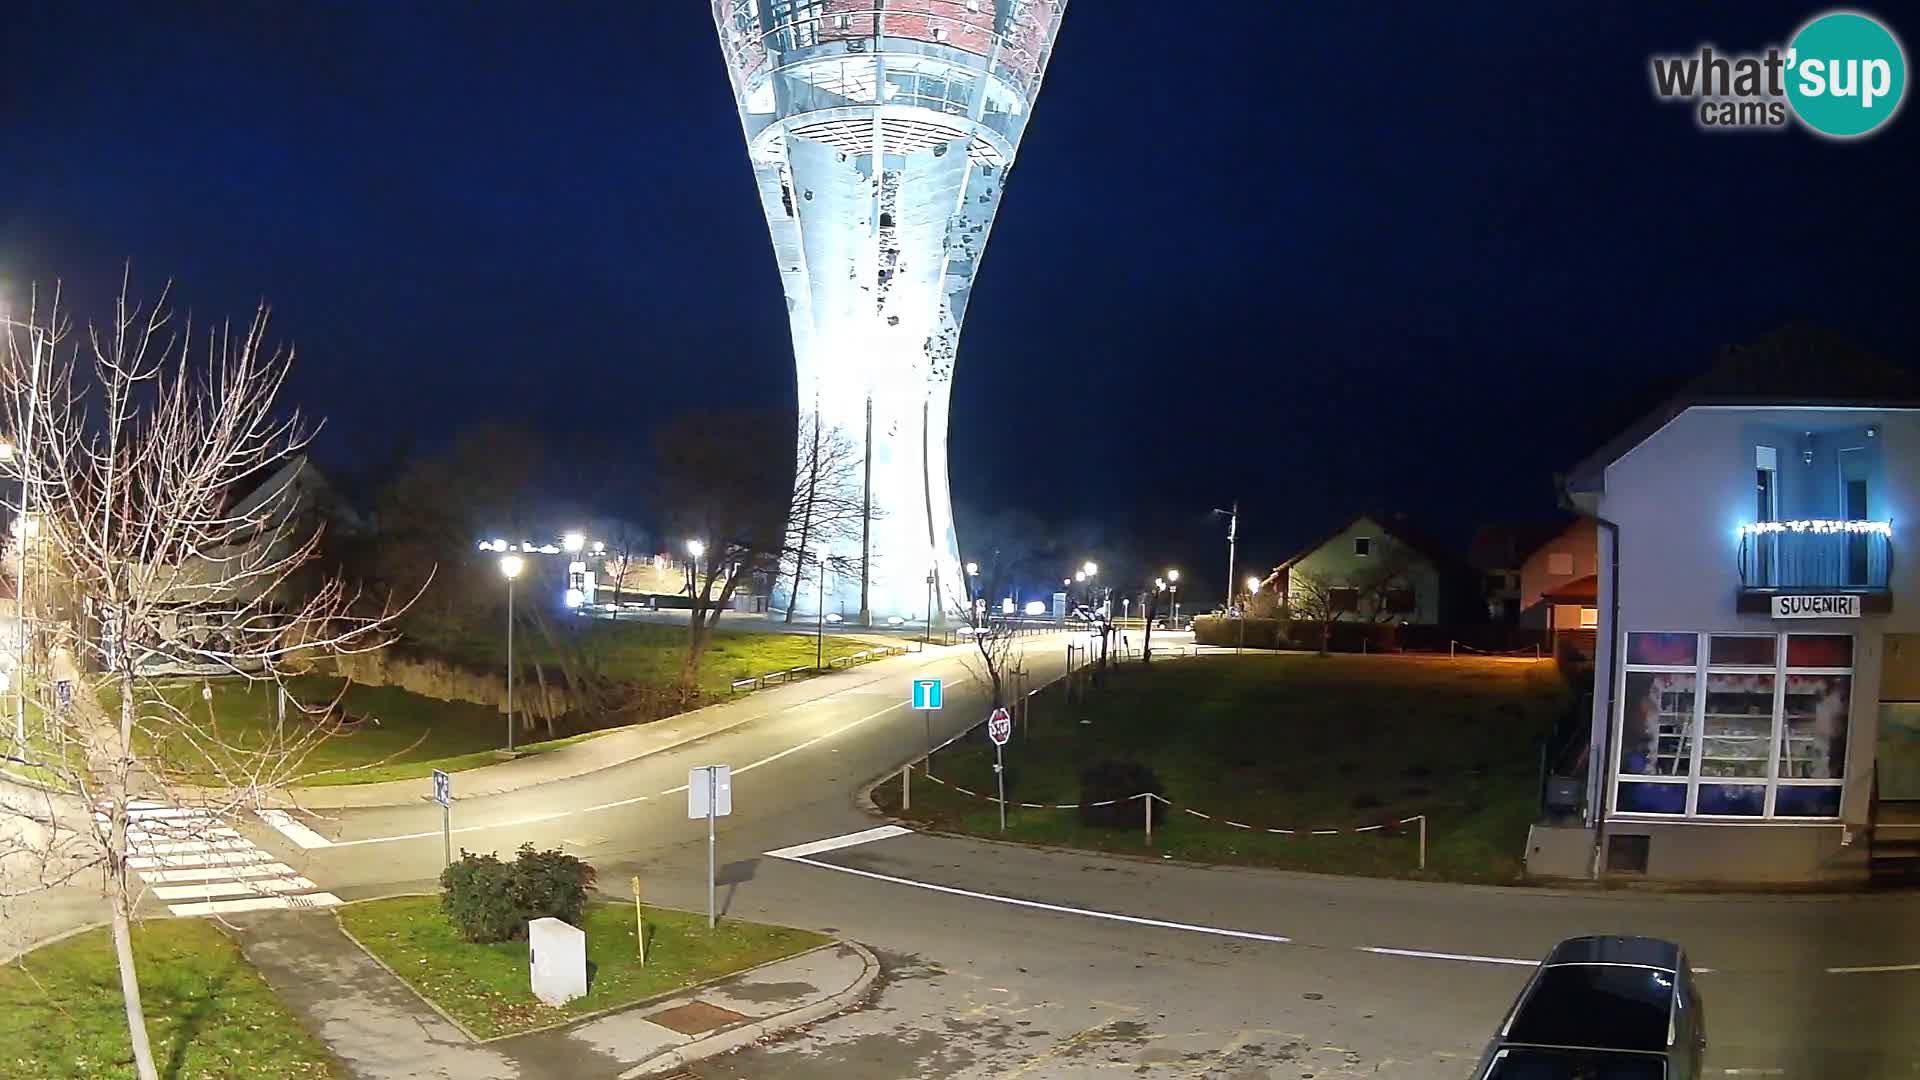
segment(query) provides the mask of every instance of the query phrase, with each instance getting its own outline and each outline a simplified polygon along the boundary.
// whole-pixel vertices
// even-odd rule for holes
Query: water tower
[[[923,618],[930,606],[953,613],[966,604],[948,487],[948,406],[956,347],[975,276],[1045,71],[1067,0],[713,0],[714,15],[786,297],[794,348],[801,422],[837,429],[864,450],[862,486],[874,509],[864,537],[840,544],[831,553],[868,568],[866,601],[874,620]],[[856,573],[828,579],[826,608],[852,615],[862,607],[862,582]],[[794,603],[810,613],[817,593],[809,576]]]

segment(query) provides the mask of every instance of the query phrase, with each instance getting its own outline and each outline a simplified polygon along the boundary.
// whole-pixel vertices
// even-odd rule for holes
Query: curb
[[[348,794],[385,784],[419,786],[424,779],[381,781],[364,785],[287,786],[273,802],[275,808],[317,811],[343,811],[431,805],[426,796],[416,791],[408,796],[390,796],[390,801],[368,802],[352,800]],[[597,759],[579,772],[547,777],[535,783],[494,785],[464,793],[463,798],[482,798],[523,791],[542,784],[575,779],[636,761],[723,733],[765,717],[751,715],[693,732],[632,756],[616,760]],[[740,695],[656,720],[605,731],[602,736],[610,736],[626,730],[705,719],[701,714],[743,703],[755,695]],[[915,651],[825,673],[808,682],[851,673],[875,664],[912,657],[936,660],[943,658],[943,654],[924,655]],[[511,760],[454,772],[456,777],[486,768],[513,765]],[[879,681],[887,677],[884,673],[862,672],[873,676],[866,681]]]
[[[880,974],[879,961],[869,949],[855,942],[843,941],[838,943],[855,951],[863,961],[863,972],[850,986],[821,1000],[776,1015],[701,1037],[658,1054],[619,1074],[619,1080],[632,1080],[652,1074],[683,1068],[691,1063],[743,1048],[764,1038],[811,1024],[857,1005],[867,997]]]
[[[9,966],[39,949],[53,945],[81,934],[110,926],[109,921],[101,920],[82,924],[63,930],[31,943],[10,955],[0,956],[0,967]]]

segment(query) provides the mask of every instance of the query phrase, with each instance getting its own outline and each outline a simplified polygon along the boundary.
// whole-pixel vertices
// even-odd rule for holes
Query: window
[[[1617,746],[1615,812],[1730,818],[1830,818],[1838,815],[1851,696],[1852,637],[1845,635],[1751,634],[1706,635],[1658,632],[1628,634]]]
[[[1354,554],[1359,557],[1366,557],[1371,555],[1371,537],[1354,537]]]
[[[1336,612],[1353,612],[1358,610],[1359,594],[1357,588],[1341,587],[1328,590],[1329,603],[1332,610]]]
[[[1410,614],[1416,610],[1416,597],[1413,589],[1393,589],[1387,591],[1385,595],[1386,612],[1394,614]]]
[[[1598,617],[1597,608],[1591,607],[1584,607],[1580,608],[1579,626],[1583,629],[1597,629],[1598,623]]]
[[[1547,571],[1550,576],[1571,576],[1574,571],[1573,554],[1564,552],[1549,553]]]

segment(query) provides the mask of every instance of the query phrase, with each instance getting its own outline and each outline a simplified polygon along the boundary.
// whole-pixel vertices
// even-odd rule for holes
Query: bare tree
[[[784,621],[791,624],[803,586],[806,565],[811,561],[819,568],[823,558],[838,573],[853,572],[855,566],[843,556],[820,555],[860,539],[864,505],[862,481],[863,458],[860,448],[847,433],[836,427],[824,427],[818,412],[801,415],[797,429],[796,475],[785,549],[774,571],[772,591],[776,592],[783,572],[793,578]],[[878,519],[883,514],[876,509],[873,516]]]
[[[985,566],[975,587],[974,603],[950,590],[947,607],[963,611],[965,632],[976,651],[969,666],[976,678],[984,677],[990,687],[992,708],[1014,705],[1012,682],[1022,669],[1024,650],[1011,625],[995,626],[989,604],[978,602],[980,598],[994,596],[1010,577],[1011,564],[997,559]]]
[[[50,789],[29,802],[8,799],[0,814],[15,819],[0,845],[7,892],[21,894],[62,885],[97,871],[107,900],[133,1059],[142,1080],[158,1076],[140,998],[130,927],[141,893],[132,862],[159,839],[213,842],[224,815],[262,805],[262,797],[298,774],[308,753],[339,727],[333,702],[301,702],[295,722],[255,738],[222,728],[209,703],[203,717],[194,695],[155,676],[158,667],[230,674],[283,689],[285,677],[341,652],[382,646],[392,611],[363,612],[336,577],[295,593],[291,575],[315,556],[320,536],[299,527],[294,461],[312,434],[302,417],[275,408],[294,353],[267,342],[268,310],[263,306],[242,326],[174,320],[163,293],[151,308],[137,305],[125,280],[111,318],[71,344],[58,300],[30,311],[25,326],[56,346],[29,359],[9,332],[0,398],[10,430],[32,434],[14,449],[11,472],[27,498],[18,510],[20,561],[40,576],[26,671],[15,672],[32,721],[13,756],[35,763]],[[130,811],[137,798],[197,811],[134,832]]]
[[[1289,618],[1314,624],[1320,628],[1320,653],[1329,653],[1333,628],[1343,614],[1354,611],[1353,590],[1336,584],[1327,576],[1294,568],[1289,571],[1286,611]]]
[[[697,696],[701,661],[716,624],[742,584],[773,569],[786,549],[791,502],[783,471],[770,465],[785,458],[788,450],[778,415],[750,411],[719,412],[702,410],[685,413],[655,430],[655,466],[663,503],[680,534],[693,545],[688,645],[681,676],[681,696],[688,701]]]
[[[1379,624],[1392,622],[1410,613],[1419,564],[1407,549],[1397,544],[1390,544],[1369,566],[1350,575],[1348,581],[1355,599],[1354,614],[1362,621]]]

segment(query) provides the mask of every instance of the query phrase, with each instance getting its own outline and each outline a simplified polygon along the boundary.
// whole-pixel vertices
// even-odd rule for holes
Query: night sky
[[[952,482],[958,501],[1098,521],[1195,567],[1217,563],[1225,529],[1205,512],[1238,497],[1248,560],[1269,565],[1358,508],[1400,508],[1462,541],[1475,522],[1537,517],[1552,508],[1551,476],[1589,449],[1626,400],[1792,318],[1810,318],[1904,362],[1920,343],[1914,291],[1920,119],[1911,106],[1875,139],[1834,145],[1800,132],[1710,136],[1650,93],[1647,54],[1781,43],[1819,4],[1284,5],[1073,0],[970,305],[955,385]],[[641,462],[648,419],[692,403],[792,406],[791,354],[778,278],[705,2],[632,0],[626,3],[18,4],[0,28],[0,293],[18,304],[26,282],[60,276],[85,306],[104,298],[125,258],[152,287],[168,277],[198,314],[242,313],[264,295],[302,354],[294,395],[330,425],[316,453],[346,469],[486,420],[528,426],[564,452]]]

